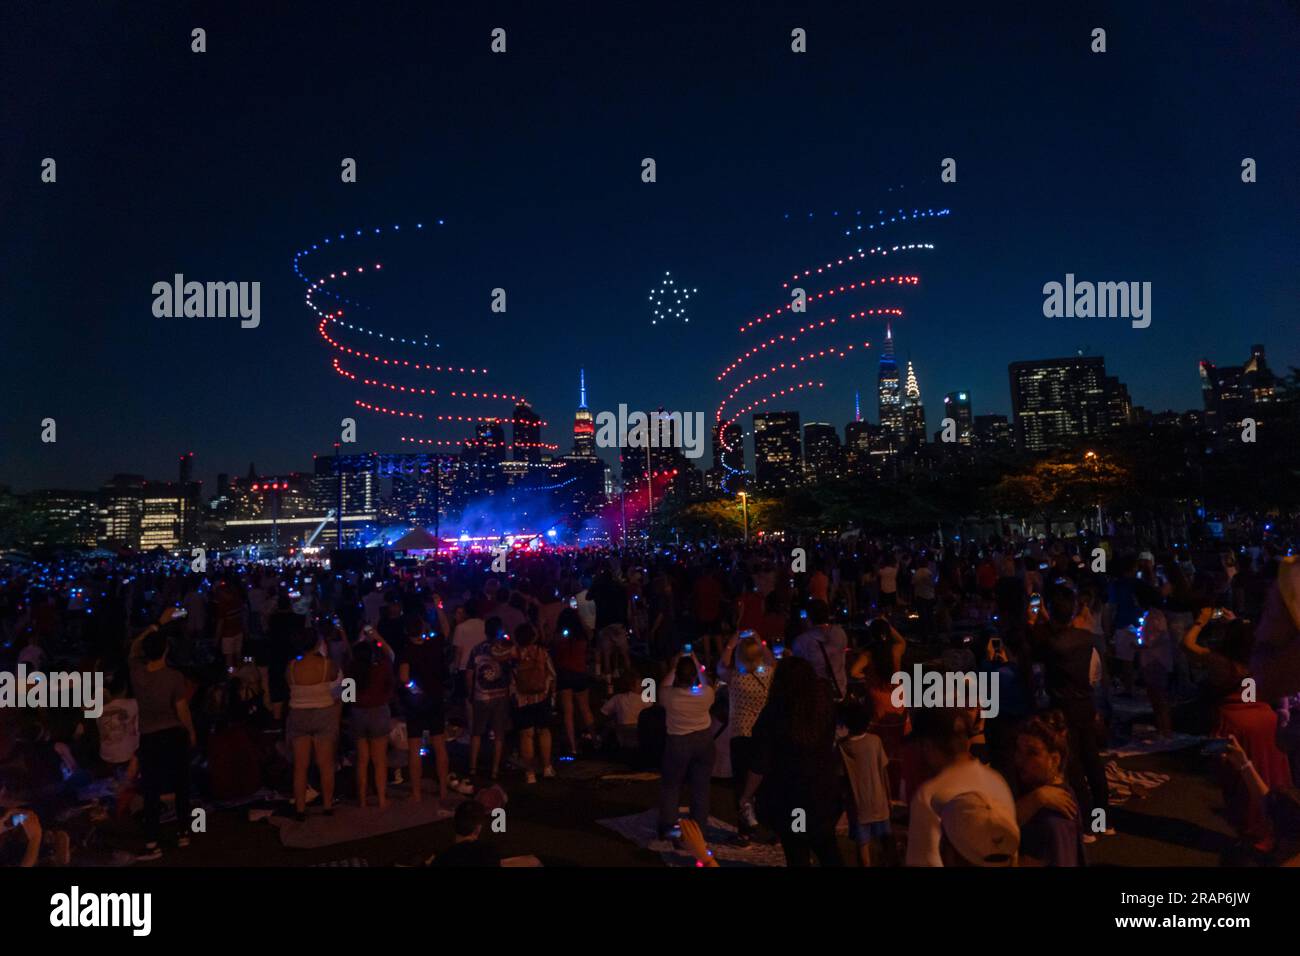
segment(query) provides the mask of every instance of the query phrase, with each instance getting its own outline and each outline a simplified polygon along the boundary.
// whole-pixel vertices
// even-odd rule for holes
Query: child
[[[606,700],[600,711],[605,716],[614,718],[612,729],[617,745],[622,750],[635,752],[638,748],[638,719],[642,711],[651,705],[643,699],[639,676],[632,670],[621,675],[617,683],[618,692]]]
[[[499,618],[493,617],[484,622],[488,638],[469,655],[468,684],[470,697],[473,703],[469,768],[471,777],[475,774],[483,736],[490,731],[494,742],[491,769],[491,780],[497,781],[510,718],[510,691],[518,656],[516,648],[504,630]]]
[[[97,721],[97,726],[100,743],[100,758],[107,765],[117,781],[116,817],[121,820],[127,815],[135,790],[134,784],[138,769],[137,753],[140,741],[138,701],[127,696],[128,687],[125,673],[117,673],[109,685],[109,699]]]
[[[889,783],[887,771],[888,761],[881,738],[868,732],[870,713],[860,701],[850,701],[845,704],[842,721],[848,734],[837,742],[845,765],[849,796],[848,807],[851,834],[858,846],[860,863],[864,867],[875,865],[886,864],[891,846]]]

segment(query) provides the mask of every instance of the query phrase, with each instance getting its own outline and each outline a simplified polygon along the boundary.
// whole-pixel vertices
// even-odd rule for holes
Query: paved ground
[[[546,866],[663,866],[657,853],[640,848],[598,824],[596,820],[641,812],[657,804],[658,781],[604,781],[594,778],[595,771],[616,768],[581,761],[559,765],[560,778],[525,787],[520,774],[503,772],[503,784],[508,793],[507,833],[492,836],[504,855],[536,854]],[[1222,814],[1222,798],[1198,746],[1181,751],[1122,758],[1124,768],[1170,774],[1169,782],[1112,810],[1118,833],[1087,847],[1090,864],[1106,866],[1216,866],[1235,841]],[[140,866],[305,866],[363,860],[370,866],[412,864],[448,846],[452,839],[452,823],[444,821],[372,838],[308,850],[282,847],[277,828],[266,822],[248,822],[245,809],[209,813],[207,835],[196,837],[190,849],[169,851],[161,861]],[[719,780],[713,788],[713,814],[734,823],[729,785]],[[131,832],[106,833],[106,843],[134,847]],[[845,859],[853,859],[852,845],[844,841]],[[396,788],[394,795],[401,800],[406,788]]]

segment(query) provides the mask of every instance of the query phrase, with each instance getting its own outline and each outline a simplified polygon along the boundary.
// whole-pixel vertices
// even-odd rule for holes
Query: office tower
[[[172,550],[184,545],[187,525],[193,527],[193,503],[186,486],[177,482],[163,481],[147,481],[143,489],[139,547],[143,552],[158,548]]]
[[[801,478],[802,462],[799,412],[779,412],[755,413],[753,417],[756,485],[760,492],[769,493],[783,491],[799,483]]]
[[[26,503],[32,522],[32,537],[28,543],[34,546],[94,547],[99,531],[99,515],[98,498],[95,492],[46,489],[37,491],[28,496]]]
[[[1106,405],[1107,429],[1112,430],[1121,428],[1133,422],[1133,407],[1127,386],[1120,382],[1116,376],[1106,376],[1103,381]]]
[[[410,455],[400,457],[392,455],[392,507],[399,521],[431,529],[438,528],[442,517],[448,514],[448,505],[451,495],[451,480],[453,456],[433,455]]]
[[[313,510],[322,516],[334,510],[336,522],[342,522],[346,529],[349,518],[355,521],[367,516],[373,521],[378,509],[379,499],[378,456],[361,454],[318,456],[315,460],[311,485]]]
[[[1103,357],[1077,357],[1037,360],[1012,363],[1009,368],[1015,439],[1018,447],[1030,450],[1042,450],[1063,446],[1082,439],[1103,435],[1118,425],[1120,410],[1127,408],[1126,390],[1115,378],[1106,376]]]
[[[194,479],[194,452],[188,452],[180,457],[179,468],[179,481],[181,492],[185,499],[183,510],[183,525],[181,531],[181,544],[190,544],[197,541],[199,521],[202,507],[202,483]]]
[[[512,456],[514,461],[536,464],[541,463],[541,419],[526,402],[521,402],[515,407],[512,425]]]
[[[1006,416],[998,414],[988,414],[974,417],[974,444],[982,450],[1009,449],[1014,446],[1014,436],[1012,428]]]
[[[1251,347],[1251,355],[1245,363],[1239,366],[1216,366],[1206,359],[1198,363],[1207,427],[1213,431],[1239,429],[1242,419],[1253,416],[1258,417],[1259,407],[1273,401],[1277,378],[1267,365],[1264,346],[1256,344]]]
[[[99,542],[106,547],[138,549],[140,545],[141,525],[144,507],[143,496],[146,481],[142,475],[117,474],[101,487],[98,497],[99,503]]]
[[[916,450],[926,443],[926,417],[918,381],[911,362],[909,360],[907,367],[905,388],[901,412],[903,433],[903,446],[911,450]]]
[[[846,474],[860,474],[868,470],[871,463],[871,450],[874,439],[873,434],[881,431],[880,427],[859,419],[846,423],[843,448],[843,461]]]
[[[805,425],[803,433],[804,465],[805,476],[808,481],[828,480],[839,477],[841,468],[840,441],[835,427],[829,423],[811,422]]]
[[[974,423],[969,393],[965,391],[948,392],[944,399],[944,418],[952,420],[955,426],[955,439],[958,444],[971,445],[974,441]]]
[[[902,398],[898,367],[895,357],[891,325],[887,324],[886,335],[878,370],[878,400],[880,424],[897,445],[901,445],[903,438]]]

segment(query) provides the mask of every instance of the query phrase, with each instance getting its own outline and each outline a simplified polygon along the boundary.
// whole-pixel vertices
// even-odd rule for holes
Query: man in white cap
[[[971,731],[975,717],[970,711],[954,708],[914,710],[914,733],[920,739],[922,758],[936,773],[918,787],[910,805],[906,862],[908,866],[945,866],[941,841],[946,832],[945,815],[950,804],[960,796],[981,795],[1001,819],[1008,819],[1015,836],[1011,853],[1018,847],[1014,798],[1008,785],[1002,776],[972,756],[969,751]]]
[[[940,856],[944,867],[1004,867],[1016,865],[1019,845],[1019,830],[1014,815],[993,804],[984,793],[972,791],[957,795],[944,806],[941,815],[941,827]]]

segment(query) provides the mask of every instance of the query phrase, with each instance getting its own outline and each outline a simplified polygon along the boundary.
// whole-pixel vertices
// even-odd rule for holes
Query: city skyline
[[[1196,407],[1195,362],[1236,363],[1253,342],[1267,342],[1280,370],[1300,357],[1297,192],[1283,165],[1298,145],[1294,126],[1264,121],[1300,108],[1297,84],[1276,81],[1297,26],[1265,12],[1252,28],[1252,57],[1204,61],[1194,53],[1237,22],[1224,10],[1168,21],[1147,10],[1115,11],[1112,37],[1159,30],[1166,40],[1135,58],[1122,42],[1103,57],[1040,39],[1092,27],[1085,13],[989,11],[937,19],[917,49],[904,11],[880,10],[868,29],[848,4],[809,18],[810,66],[788,52],[788,16],[760,10],[744,22],[705,10],[686,36],[629,11],[558,27],[537,10],[511,15],[512,55],[491,60],[468,39],[435,56],[397,12],[350,18],[347,74],[317,74],[315,50],[340,27],[267,10],[267,36],[287,28],[303,39],[287,48],[240,34],[230,12],[212,11],[210,35],[240,35],[199,58],[188,52],[189,14],[162,10],[149,35],[117,37],[102,11],[90,11],[80,48],[26,23],[6,70],[68,75],[46,102],[15,104],[19,148],[0,156],[8,197],[2,253],[11,398],[0,426],[0,482],[19,489],[77,485],[86,469],[167,474],[177,454],[194,448],[204,485],[253,461],[276,474],[330,449],[357,395],[332,373],[288,263],[304,244],[343,230],[445,220],[446,243],[413,260],[393,298],[393,334],[435,338],[446,354],[482,365],[522,390],[551,433],[573,413],[573,374],[584,366],[593,407],[712,409],[720,393],[713,371],[733,353],[735,324],[782,301],[781,278],[857,249],[865,220],[919,207],[952,209],[920,238],[935,248],[897,260],[921,282],[871,304],[905,309],[892,323],[901,364],[914,363],[931,434],[948,391],[966,390],[978,414],[1011,414],[1005,365],[1041,357],[1095,354],[1152,411]],[[1066,274],[1153,283],[1153,324],[1144,330],[1110,319],[1045,319],[1042,287]],[[261,281],[261,321],[154,317],[152,284],[178,274],[200,281]],[[861,326],[872,346],[824,375],[827,388],[798,402],[803,421],[846,422],[860,390],[870,420],[884,322]],[[235,163],[186,117],[238,101],[242,135],[265,148]],[[690,323],[652,323],[645,294],[666,272],[692,290]],[[133,60],[166,66],[174,80],[161,86],[132,71],[91,78],[83,64]],[[397,430],[359,416],[358,448],[397,451]],[[799,141],[764,145],[751,134],[794,114],[802,117]],[[476,37],[488,28],[472,14],[447,12],[439,27],[447,37]],[[125,138],[106,118],[151,120],[158,138]],[[534,66],[555,67],[556,83],[518,100]],[[472,102],[451,102],[436,91],[467,80],[476,86]],[[1076,122],[1101,110],[1120,141]],[[862,49],[889,83],[862,82]],[[420,65],[406,83],[391,83],[394,62]],[[1237,89],[1255,90],[1259,110],[1236,109]],[[58,183],[40,182],[40,161],[59,160]],[[1258,182],[1241,182],[1242,156],[1259,161]],[[356,157],[356,183],[340,183],[339,161]],[[489,310],[493,288],[510,292],[506,314]],[[57,444],[39,441],[45,418],[58,422]],[[943,158],[956,157],[957,182],[940,181]],[[640,181],[645,156],[657,159],[657,182]]]
[[[579,366],[578,402],[566,417],[551,421],[544,426],[528,425],[523,441],[536,445],[539,437],[549,437],[556,446],[554,450],[545,454],[534,446],[527,454],[513,456],[519,460],[539,462],[544,459],[557,462],[576,453],[582,456],[594,456],[616,473],[620,459],[620,448],[601,448],[595,441],[594,415],[605,409],[602,403],[587,404],[586,366]],[[1014,383],[1004,404],[994,411],[980,404],[968,389],[926,385],[925,392],[933,396],[924,406],[926,428],[923,442],[934,443],[942,420],[950,414],[948,407],[958,392],[972,419],[1003,416],[1014,429],[1016,418],[1016,399]],[[1250,366],[1252,360],[1263,356],[1253,350],[1266,350],[1266,344],[1243,349],[1246,359],[1239,365],[1205,359],[1197,360],[1192,372],[1198,387],[1200,403],[1181,408],[1153,408],[1140,401],[1141,396],[1132,396],[1131,407],[1152,416],[1211,411],[1206,394],[1206,366],[1237,371]],[[0,478],[0,487],[16,493],[28,493],[45,490],[88,491],[102,484],[105,479],[84,473],[81,481],[26,486]],[[1015,366],[1064,365],[1098,363],[1104,367],[1105,356],[1079,355],[1021,360],[1009,364],[1008,369],[1014,375]],[[236,461],[204,465],[214,477],[209,483],[200,478],[193,479],[213,492],[218,484],[217,476],[241,475],[244,467]],[[307,461],[289,462],[285,467],[259,468],[258,474],[268,476],[293,473],[331,452],[323,448],[309,453]],[[849,425],[857,421],[879,426],[884,424],[879,416],[873,422],[870,417],[851,407],[847,418],[829,420],[841,442]],[[747,469],[752,475],[755,453],[753,418],[746,415],[751,427],[743,430]],[[877,379],[877,391],[891,387],[884,382],[891,381],[897,386],[900,398],[898,425],[900,436],[904,431],[903,382],[897,377],[891,380]],[[358,447],[342,446],[348,454],[399,454],[410,449]],[[163,473],[136,467],[114,470],[100,470],[97,475],[139,475],[143,477]],[[801,428],[818,423],[814,418],[803,418],[803,409],[794,407],[774,408],[768,414],[792,413],[803,421]],[[203,463],[203,455],[190,449],[178,456],[184,468],[193,473],[195,457]],[[706,471],[716,466],[717,447],[711,443],[709,454],[694,463],[701,469]],[[502,447],[517,449],[520,438],[513,433],[500,439]],[[1125,398],[1131,397],[1131,390],[1113,374],[1106,377],[1125,391]],[[1296,367],[1288,364],[1270,369],[1274,375],[1284,375],[1282,368]],[[929,408],[939,405],[939,414],[930,416]],[[458,449],[439,453],[450,456],[460,454]],[[1024,446],[1031,450],[1042,450],[1032,442]],[[512,425],[512,418],[501,418],[502,425]],[[148,477],[147,481],[168,481],[172,479]],[[908,371],[912,372],[912,360],[904,360]],[[466,446],[473,446],[475,439],[467,436]],[[880,361],[888,362],[890,357],[887,350]],[[584,437],[579,441],[576,432],[582,428]],[[918,372],[911,380],[920,380],[924,376]],[[248,458],[249,466],[256,465],[256,459]],[[530,410],[532,405],[520,405]]]

